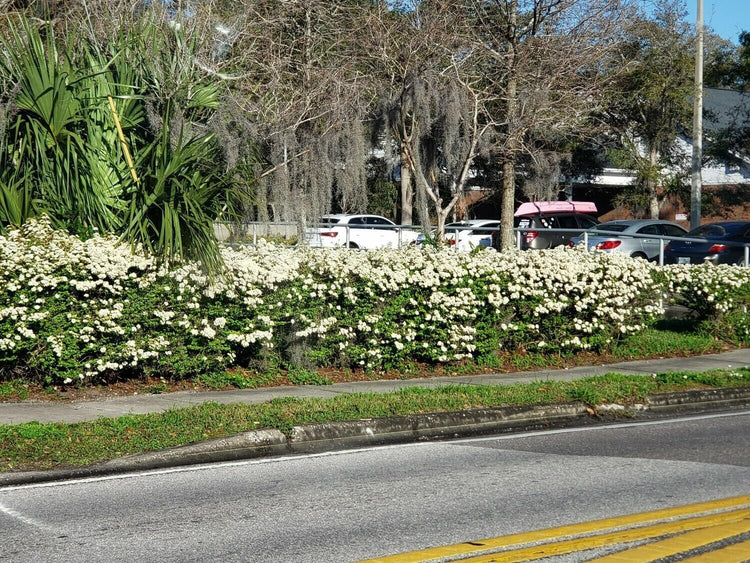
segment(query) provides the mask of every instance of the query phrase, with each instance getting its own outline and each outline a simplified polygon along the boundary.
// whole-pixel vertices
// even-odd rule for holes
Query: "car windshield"
[[[323,218],[319,219],[318,224],[325,227],[329,227],[338,223],[339,223],[340,219],[335,217],[321,217]]]
[[[690,237],[703,237],[720,238],[725,236],[728,234],[726,229],[723,226],[715,224],[708,224],[697,228],[690,232],[687,236]]]
[[[488,224],[481,225],[474,228],[471,232],[472,235],[484,235],[489,236],[499,228],[499,223],[486,223]]]
[[[592,228],[592,230],[605,231],[623,232],[631,225],[619,223],[603,223],[599,224]]]

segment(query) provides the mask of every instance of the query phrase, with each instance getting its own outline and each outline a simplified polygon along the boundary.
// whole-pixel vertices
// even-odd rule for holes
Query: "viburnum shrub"
[[[686,265],[675,265],[664,268],[664,272],[668,293],[674,302],[688,308],[707,327],[724,340],[740,342],[750,342],[750,323],[747,312],[750,302],[750,268],[722,265],[701,264],[692,266]]]
[[[722,265],[701,264],[693,266],[683,265],[674,265],[664,268],[668,291],[676,303],[683,305],[690,309],[701,319],[715,319],[731,311],[747,307],[750,303],[750,268]]]
[[[655,265],[623,256],[563,249],[539,252],[495,252],[461,253],[445,249],[415,248],[361,252],[331,249],[292,248],[267,244],[251,248],[223,249],[224,275],[219,279],[207,277],[196,263],[181,263],[167,270],[110,237],[97,236],[86,241],[53,230],[45,220],[34,220],[0,237],[0,368],[4,377],[21,375],[57,385],[147,375],[181,378],[220,372],[231,366],[244,366],[269,358],[300,366],[335,365],[374,370],[398,368],[414,361],[443,363],[484,356],[503,349],[561,353],[584,349],[602,349],[619,337],[642,329],[660,315],[659,298],[666,282]]]

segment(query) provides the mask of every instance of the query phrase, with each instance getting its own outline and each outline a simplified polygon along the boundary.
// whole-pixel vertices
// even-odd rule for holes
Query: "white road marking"
[[[438,445],[456,445],[492,441],[500,441],[546,435],[610,430],[638,426],[656,426],[683,422],[742,416],[750,416],[750,410],[745,411],[700,415],[649,421],[619,423],[596,426],[587,426],[535,431],[450,440],[418,442],[380,446],[371,446],[326,452],[307,454],[297,454],[266,458],[178,467],[85,478],[0,487],[0,496],[3,492],[27,489],[46,488],[153,476],[203,471],[216,469],[278,463],[303,459],[309,459],[352,454],[377,450],[404,448],[415,448]]]
[[[0,513],[6,514],[11,517],[20,521],[30,526],[37,528],[41,530],[48,531],[52,529],[49,526],[34,519],[23,515],[12,509],[0,503]]]

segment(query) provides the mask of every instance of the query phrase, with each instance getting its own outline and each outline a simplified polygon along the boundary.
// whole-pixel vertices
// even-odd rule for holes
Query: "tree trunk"
[[[401,225],[413,225],[413,197],[414,195],[412,181],[410,166],[408,159],[408,155],[405,147],[402,143],[401,154],[401,166],[400,170],[401,178]]]
[[[517,110],[517,78],[511,70],[507,85],[507,104],[508,134],[507,145],[503,160],[503,177],[501,207],[500,250],[507,250],[513,248],[515,244],[514,227],[515,195],[515,163],[518,151],[518,142],[517,137],[518,133]]]
[[[647,184],[649,199],[649,215],[651,219],[659,219],[660,206],[658,190],[659,187],[655,178],[660,177],[660,174],[657,173],[658,159],[658,150],[653,147],[649,151],[649,158],[650,172]]]
[[[437,226],[438,240],[444,240],[446,219],[450,211],[450,207],[445,209],[438,209],[437,216]]]
[[[507,55],[507,81],[506,85],[507,133],[506,145],[503,152],[503,178],[501,204],[500,250],[506,251],[514,247],[515,243],[514,231],[515,191],[515,165],[518,152],[519,138],[519,123],[517,94],[518,80],[516,73],[516,61],[518,38],[514,35],[509,38],[509,51]],[[517,30],[517,0],[512,0],[508,7],[509,30]]]
[[[650,188],[649,215],[651,219],[659,219],[660,211],[660,206],[657,191],[655,184],[651,181],[652,185]]]
[[[500,250],[507,250],[515,247],[514,226],[515,196],[515,158],[508,154],[502,164],[503,172],[503,180],[501,200],[501,219],[500,242]]]
[[[312,71],[312,28],[311,13],[312,7],[308,5],[305,11],[305,61],[304,84],[306,88],[310,86]]]

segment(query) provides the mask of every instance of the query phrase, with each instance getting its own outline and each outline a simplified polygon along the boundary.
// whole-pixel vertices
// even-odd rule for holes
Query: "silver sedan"
[[[623,253],[633,257],[651,260],[658,259],[660,246],[659,237],[671,237],[676,238],[684,236],[687,232],[684,228],[677,224],[662,220],[618,220],[599,224],[588,232],[588,250]],[[579,235],[571,239],[571,246],[584,243],[584,235]],[[664,240],[664,247],[670,241]]]

